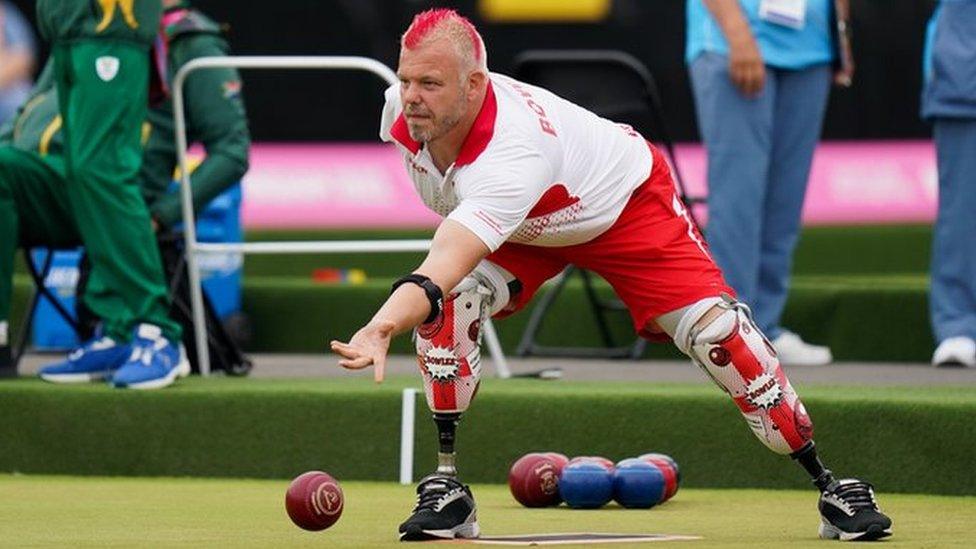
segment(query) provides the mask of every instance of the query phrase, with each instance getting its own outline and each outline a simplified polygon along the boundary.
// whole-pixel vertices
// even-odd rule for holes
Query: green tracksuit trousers
[[[149,67],[146,49],[127,42],[99,39],[58,43],[53,51],[65,147],[63,179],[36,155],[3,149],[0,162],[0,321],[9,315],[10,283],[13,251],[19,243],[39,244],[35,237],[51,238],[54,244],[61,244],[61,237],[76,236],[85,247],[92,266],[92,277],[111,292],[89,292],[84,303],[104,321],[106,334],[120,341],[129,341],[136,324],[143,322],[158,325],[170,341],[180,341],[181,327],[168,317],[169,305],[158,248],[153,235],[149,214],[136,182],[142,158],[140,142],[141,125],[146,116]]]

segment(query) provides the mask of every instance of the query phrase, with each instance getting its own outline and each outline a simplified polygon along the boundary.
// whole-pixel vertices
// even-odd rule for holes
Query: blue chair
[[[85,314],[78,315],[75,299],[76,289],[83,270],[84,248],[51,250],[47,248],[35,248],[25,252],[26,264],[36,290],[29,302],[11,354],[14,369],[26,349],[29,334],[33,334],[33,348],[44,350],[65,350],[74,348],[94,334],[93,325],[86,321]],[[243,375],[250,371],[251,363],[237,348],[248,332],[248,324],[242,310],[242,258],[240,254],[217,254],[202,259],[201,270],[208,314],[208,331],[212,340],[212,354],[223,352],[225,360],[213,360],[217,364],[223,364],[229,373]],[[240,218],[241,189],[238,183],[214,199],[199,215],[196,225],[199,240],[203,242],[241,242],[243,237]],[[174,318],[189,322],[192,316],[179,297],[185,283],[185,261],[182,255],[180,226],[176,226],[172,234],[160,236],[161,252],[164,256],[170,295],[174,302],[173,310]],[[189,338],[188,353],[194,358],[192,334]]]

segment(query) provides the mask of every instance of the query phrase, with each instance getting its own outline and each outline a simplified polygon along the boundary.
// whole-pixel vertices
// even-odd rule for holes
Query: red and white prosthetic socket
[[[423,379],[427,401],[430,409],[436,413],[460,413],[467,409],[477,390],[481,374],[480,353],[481,325],[489,313],[488,307],[493,292],[474,277],[466,277],[455,289],[445,296],[441,313],[432,321],[417,328],[415,341],[419,366]]]
[[[725,310],[704,328],[687,330],[686,338],[676,339],[686,344],[685,352],[721,387],[731,396],[754,433],[770,449],[779,454],[790,454],[800,449],[812,439],[813,427],[802,403],[783,372],[773,347],[752,321],[747,307],[730,299],[713,305]]]

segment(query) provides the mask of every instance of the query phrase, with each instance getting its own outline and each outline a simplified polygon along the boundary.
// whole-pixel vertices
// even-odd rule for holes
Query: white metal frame
[[[333,253],[352,252],[371,253],[427,251],[431,240],[318,241],[296,242],[229,243],[201,243],[197,241],[187,156],[187,143],[183,93],[183,86],[188,75],[195,70],[207,68],[292,69],[326,69],[365,70],[378,76],[391,85],[399,81],[395,73],[388,67],[375,59],[351,56],[216,56],[198,58],[188,62],[178,71],[172,85],[176,145],[181,178],[181,197],[184,225],[185,244],[195,336],[200,372],[203,377],[210,374],[209,352],[204,317],[202,290],[197,253],[224,253],[228,252],[274,254],[303,253]],[[486,343],[492,356],[498,377],[508,378],[511,374],[490,318],[484,325]]]
[[[415,419],[416,397],[418,390],[414,388],[406,388],[402,390],[401,405],[401,438],[399,470],[399,484],[408,485],[412,483],[412,477],[414,461]]]

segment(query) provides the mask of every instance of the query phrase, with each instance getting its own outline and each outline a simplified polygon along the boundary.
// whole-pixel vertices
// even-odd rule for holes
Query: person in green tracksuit
[[[57,60],[46,67],[29,101],[24,105],[15,121],[0,132],[0,168],[0,219],[14,220],[12,229],[5,227],[0,239],[0,323],[9,315],[10,276],[14,247],[36,245],[61,246],[75,244],[83,235],[70,204],[68,169],[69,137],[60,125],[58,101],[63,95],[54,78]],[[192,176],[194,203],[199,208],[239,179],[246,170],[249,139],[239,77],[233,69],[209,69],[192,73],[185,86],[189,140],[203,142],[208,155]],[[167,101],[150,110],[140,128],[146,144],[138,180],[156,227],[167,227],[180,221],[178,195],[166,194],[176,162],[171,102]],[[157,38],[157,51],[164,52],[160,69],[164,83],[184,63],[195,57],[226,54],[228,49],[216,24],[178,0],[166,0],[167,12],[163,29]],[[84,298],[85,305],[122,301],[117,288],[96,268]],[[126,346],[106,344],[102,338],[99,346],[117,350]],[[101,309],[90,307],[108,321]],[[146,249],[156,251],[155,240]]]
[[[190,175],[194,208],[197,212],[218,195],[240,179],[247,170],[250,141],[245,110],[241,96],[241,81],[237,70],[229,68],[215,68],[194,71],[184,83],[184,103],[189,143],[198,142],[204,144],[207,155]],[[182,221],[180,194],[169,191],[177,161],[172,102],[168,96],[165,101],[151,108],[143,128],[143,136],[146,140],[142,167],[139,174],[139,185],[157,230],[165,230]],[[162,28],[156,42],[156,52],[166,52],[157,62],[157,70],[166,86],[184,64],[195,58],[229,55],[229,46],[223,37],[219,26],[201,12],[191,8],[186,0],[164,0],[165,11]],[[92,273],[86,289],[86,297],[112,291],[111,287]]]
[[[40,33],[52,43],[53,77],[57,91],[63,136],[67,204],[96,276],[116,290],[108,301],[86,300],[87,305],[104,321],[104,336],[85,344],[63,362],[42,369],[41,376],[48,381],[76,382],[109,377],[115,385],[137,388],[164,386],[189,372],[189,364],[179,346],[181,327],[168,317],[169,306],[159,253],[154,241],[149,215],[135,181],[143,157],[140,144],[141,126],[146,116],[149,88],[149,52],[162,16],[162,0],[37,0],[37,17]]]

